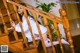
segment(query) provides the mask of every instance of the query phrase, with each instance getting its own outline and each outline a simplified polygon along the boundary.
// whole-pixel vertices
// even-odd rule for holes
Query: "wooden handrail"
[[[43,12],[39,12],[39,11],[35,9],[35,10],[30,9],[32,8],[28,8],[24,6],[14,2],[9,0],[6,1],[17,6],[20,6],[31,12],[37,13],[42,16],[44,17],[44,16],[49,19],[57,22],[58,23],[59,23],[63,24],[62,20],[59,18],[55,18],[58,17],[53,15],[42,11]],[[40,9],[40,11],[41,11],[41,10]],[[45,14],[44,15],[44,13],[45,13]],[[50,19],[50,17],[51,17],[51,18]]]
[[[49,15],[54,16],[51,18],[55,17],[61,21],[61,19],[55,15],[54,15],[50,13],[45,13],[47,12],[43,11],[42,10],[32,6],[26,3],[27,7],[32,8],[30,9],[35,10],[43,14],[46,14],[47,16],[51,16]]]

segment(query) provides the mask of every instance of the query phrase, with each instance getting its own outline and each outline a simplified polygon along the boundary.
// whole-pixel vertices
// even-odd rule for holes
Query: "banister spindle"
[[[1,30],[0,28],[0,30],[0,37],[2,33]]]
[[[26,9],[24,9],[24,16],[26,17],[26,21],[28,25],[28,27],[30,31],[33,42],[34,46],[36,47],[37,46],[36,42],[34,38],[34,36],[32,32],[32,27],[31,29],[30,21],[28,19],[28,15],[26,11]],[[25,27],[26,27],[26,26],[25,25]]]
[[[12,21],[11,16],[9,12],[9,10],[7,4],[5,0],[3,0],[3,2],[8,14],[10,22],[11,25],[12,23]],[[18,37],[16,31],[15,30],[13,31],[16,41],[18,41]]]
[[[50,32],[51,32],[48,26],[48,23],[47,18],[43,17],[44,25],[46,26],[48,33],[50,40],[52,48],[52,52],[55,53],[56,53],[56,51],[54,47],[54,44],[52,40],[52,36]]]
[[[63,24],[66,32],[67,36],[66,36],[70,45],[71,51],[72,53],[76,52],[74,50],[73,42],[71,36],[70,30],[69,21],[68,21],[66,12],[63,10],[62,9],[60,13],[64,21],[65,21],[64,24]]]
[[[57,25],[56,21],[54,21],[54,27],[56,31],[58,38],[58,39],[60,46],[62,53],[64,53],[63,47],[61,41],[60,33],[58,27],[58,23]]]
[[[40,37],[42,44],[44,52],[45,53],[47,53],[46,47],[44,43],[44,38],[43,40],[42,34],[40,28],[37,17],[37,14],[33,12],[32,13],[34,18],[36,22],[36,26],[37,26]]]
[[[8,30],[3,18],[3,16],[1,12],[1,8],[0,11],[0,15],[2,20],[3,26],[4,24],[4,30],[6,31],[3,31],[7,34],[8,34]]]
[[[17,12],[16,6],[14,4],[13,6],[14,10],[16,13],[19,24],[21,29],[24,42],[27,48],[29,47],[28,44],[28,40],[27,40],[23,29],[22,24],[20,20],[19,16]]]
[[[66,35],[66,30],[64,26],[66,26],[65,20],[64,19],[61,13],[61,11],[63,10],[59,9],[60,17],[62,21],[63,28]],[[67,40],[67,36],[65,36],[66,41]]]

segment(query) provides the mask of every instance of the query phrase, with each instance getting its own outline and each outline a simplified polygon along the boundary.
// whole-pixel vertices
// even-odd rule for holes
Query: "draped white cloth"
[[[29,28],[28,27],[28,23],[27,25],[26,19],[23,19],[22,26],[25,34],[28,39],[28,42],[31,42],[32,40],[31,34]],[[32,29],[32,33],[35,34],[39,34],[38,31],[35,20],[29,16],[28,17],[29,22],[30,20],[30,24]],[[43,35],[47,30],[45,27],[39,24],[41,32],[42,32]],[[19,24],[20,23],[16,24],[15,29],[17,32],[22,32],[20,27]],[[41,38],[35,38],[36,40]],[[24,15],[23,18],[25,17]]]
[[[25,34],[28,39],[28,42],[32,42],[32,39],[31,34],[29,30],[28,25],[25,18],[24,20],[23,18],[22,26]],[[29,19],[30,23],[32,29],[32,33],[35,34],[39,34],[38,31],[35,20],[33,18],[29,17],[28,16],[28,21]],[[43,35],[47,30],[45,27],[39,24],[41,32],[42,32]],[[16,24],[15,29],[17,32],[22,32],[20,27],[19,24],[20,23]],[[46,47],[50,47],[51,46],[51,42],[47,42],[51,40],[48,39],[45,41],[44,42],[46,46]],[[64,44],[68,44],[69,46],[69,43],[63,39],[61,39],[61,42]],[[54,41],[53,44],[55,45],[59,44],[59,41]],[[39,40],[41,38],[39,37],[37,38],[35,38],[35,40]],[[23,17],[24,19],[24,16]]]
[[[48,38],[45,42],[46,47],[50,47],[51,45],[51,43],[49,39]],[[62,39],[61,38],[61,43],[64,44],[70,45],[69,44],[66,40]],[[52,43],[55,45],[59,44],[59,41],[53,41]]]

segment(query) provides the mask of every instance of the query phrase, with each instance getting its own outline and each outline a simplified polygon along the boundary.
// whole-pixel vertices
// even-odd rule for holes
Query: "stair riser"
[[[4,40],[8,43],[9,43],[9,39],[7,35],[1,35],[0,40],[0,41],[3,40]]]
[[[38,53],[37,49],[32,49],[30,50],[26,50],[26,53]]]

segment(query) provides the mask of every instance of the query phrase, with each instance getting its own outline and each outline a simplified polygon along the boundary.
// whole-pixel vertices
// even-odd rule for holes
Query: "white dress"
[[[28,39],[28,42],[31,42],[32,40],[31,34],[29,30],[28,25],[25,18],[24,20],[23,18],[22,26],[25,34]],[[32,30],[33,34],[39,34],[38,31],[35,20],[29,16],[28,19],[29,19]],[[48,30],[43,26],[39,24],[42,35],[43,34]],[[15,26],[15,30],[18,32],[21,32],[21,27],[20,29],[19,23]],[[23,17],[25,17],[24,15]]]
[[[22,26],[25,34],[28,39],[28,42],[32,42],[32,39],[31,34],[29,30],[28,25],[26,21],[26,19],[24,19],[22,23]],[[36,24],[36,23],[33,18],[29,17],[27,18],[29,19],[32,30],[33,34],[39,34],[38,31]],[[42,32],[43,35],[47,30],[45,27],[39,24],[41,32]],[[46,47],[50,47],[51,46],[51,42],[48,42],[51,40],[47,39],[44,43],[45,43]],[[18,23],[15,27],[15,30],[18,32],[22,32],[20,27]],[[63,39],[61,39],[61,42],[64,44],[68,44],[69,46],[69,43]],[[60,43],[58,41],[54,41],[53,44],[56,45]],[[24,16],[23,15],[23,17],[24,17]],[[36,40],[37,40],[37,39],[36,38]]]

